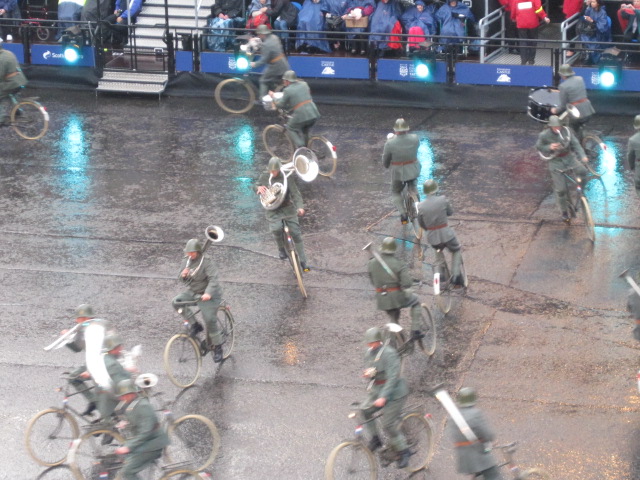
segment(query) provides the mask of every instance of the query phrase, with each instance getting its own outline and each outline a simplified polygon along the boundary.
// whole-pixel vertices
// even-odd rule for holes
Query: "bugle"
[[[77,331],[82,324],[78,323],[72,328],[60,336],[53,342],[49,345],[43,348],[45,351],[49,351],[53,349],[57,349],[62,347],[71,342],[74,338]]]

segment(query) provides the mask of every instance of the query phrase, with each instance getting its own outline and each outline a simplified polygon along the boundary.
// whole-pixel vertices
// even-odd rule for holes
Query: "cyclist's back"
[[[15,91],[21,87],[27,84],[27,80],[20,68],[17,59],[13,53],[4,49],[2,40],[0,37],[0,125],[9,121],[8,114],[8,110],[5,110],[6,98],[9,94]]]
[[[572,105],[581,113],[578,119],[569,114],[569,119],[570,127],[575,131],[578,136],[579,140],[582,140],[582,128],[596,112],[587,96],[587,92],[584,79],[576,74],[569,65],[563,65],[559,68],[559,72],[563,80],[559,86],[559,93],[560,97],[559,108],[554,112],[559,114],[566,110],[568,105]]]

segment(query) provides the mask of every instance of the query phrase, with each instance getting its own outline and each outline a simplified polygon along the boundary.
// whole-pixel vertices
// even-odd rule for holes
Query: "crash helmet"
[[[556,115],[552,115],[549,117],[548,126],[551,127],[560,127],[563,125],[562,124],[558,116]]]
[[[558,72],[561,76],[568,77],[575,75],[575,73],[571,66],[568,64],[562,64],[559,68]]]
[[[117,387],[117,395],[120,396],[131,393],[138,393],[139,389],[135,384],[133,379],[125,379],[118,382]]]
[[[410,129],[407,123],[404,118],[398,118],[395,123],[394,126],[394,131],[397,132],[402,132],[409,131]]]
[[[298,80],[296,72],[292,70],[287,70],[283,75],[282,79],[291,82],[295,82]]]
[[[265,24],[261,24],[256,28],[255,33],[258,35],[268,35],[272,32],[271,31]]]
[[[395,253],[397,248],[396,239],[393,237],[386,237],[382,242],[381,246],[380,247],[380,253],[390,254],[394,254]]]
[[[459,390],[457,398],[458,398],[458,405],[461,407],[470,407],[476,405],[477,395],[475,389],[471,387],[464,387]]]
[[[106,351],[110,351],[124,343],[121,336],[117,333],[114,330],[108,331],[104,341],[104,346]]]
[[[268,165],[268,169],[269,171],[280,170],[282,166],[282,162],[280,158],[273,156],[269,161]]]
[[[640,130],[640,115],[636,115],[634,119],[634,127],[636,130]]]
[[[95,316],[94,311],[92,306],[88,304],[80,304],[76,309],[76,318],[85,317],[90,318],[94,318]]]
[[[197,239],[195,238],[191,238],[186,244],[184,250],[185,253],[196,252],[201,252],[202,250],[202,246],[201,242]]]
[[[375,342],[382,341],[382,330],[377,327],[373,327],[368,329],[365,333],[365,335],[364,339],[367,344]]]
[[[432,194],[437,192],[439,188],[437,182],[432,179],[427,179],[423,184],[423,190],[425,194]]]

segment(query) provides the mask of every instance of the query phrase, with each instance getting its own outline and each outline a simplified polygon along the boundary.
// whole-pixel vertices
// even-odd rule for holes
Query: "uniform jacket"
[[[536,149],[540,151],[546,158],[553,154],[556,156],[551,160],[557,159],[563,161],[574,160],[576,154],[581,158],[585,157],[585,153],[576,136],[569,127],[562,127],[559,134],[554,133],[551,128],[545,128],[539,135],[536,145]],[[562,147],[554,152],[550,148],[552,143],[561,143]]]
[[[392,181],[409,181],[415,179],[420,175],[421,165],[417,159],[417,155],[419,144],[419,140],[417,134],[405,133],[407,134],[395,135],[386,142],[384,148],[382,157],[384,168],[391,168]]]
[[[574,75],[560,83],[559,88],[560,102],[559,109],[565,110],[568,103],[574,104],[581,114],[580,118],[581,120],[594,114],[595,111],[591,103],[587,97],[587,93],[584,81],[582,77]]]
[[[536,28],[540,25],[540,20],[544,20],[547,16],[541,4],[541,0],[513,0],[511,4],[511,18],[516,24],[517,28],[522,29],[531,29]]]
[[[403,261],[397,258],[392,254],[387,254],[381,253],[381,256],[385,262],[395,274],[398,280],[394,279],[377,260],[376,258],[372,258],[368,263],[367,268],[371,284],[377,289],[385,289],[386,293],[376,291],[376,296],[377,308],[381,310],[390,310],[405,307],[412,294],[404,290],[410,288],[413,283],[408,267]],[[388,291],[388,289],[396,289],[401,288],[398,290]]]
[[[636,161],[640,161],[640,131],[639,131],[631,137],[628,141],[627,150],[627,160],[631,169],[634,170],[636,167]]]
[[[291,174],[287,179],[288,186],[284,201],[278,209],[274,210],[265,210],[267,219],[271,222],[279,222],[284,219],[297,221],[297,210],[304,207],[302,197],[293,178],[295,174]],[[256,192],[258,186],[270,186],[269,181],[270,173],[267,171],[262,174],[255,187]],[[284,177],[281,171],[277,176],[271,179],[272,183],[280,182],[284,184]]]
[[[112,384],[115,388],[121,380],[131,379],[131,374],[124,368],[120,361],[118,356],[112,354],[104,354],[104,362],[108,373],[112,381]],[[115,389],[116,388],[112,389],[112,393],[115,393]]]
[[[406,396],[409,392],[406,381],[400,375],[400,358],[397,352],[393,347],[387,345],[372,349],[367,349],[364,359],[365,369],[370,368],[375,368],[377,373],[370,383],[371,387],[368,391],[367,399],[363,408],[370,407],[377,398],[384,398],[388,401],[392,401]]]
[[[150,404],[147,398],[139,396],[126,406],[125,415],[132,432],[131,438],[127,439],[124,445],[129,448],[131,453],[151,452],[152,451],[160,450],[167,446],[170,442],[167,434],[160,424],[153,408]]]
[[[631,288],[628,293],[627,302],[627,308],[630,313],[635,320],[640,320],[640,296]]]
[[[243,17],[243,0],[216,0],[215,4],[211,5],[211,11],[212,17],[217,17],[221,14],[226,15],[230,18],[234,18]]]
[[[0,47],[0,95],[4,95],[27,84],[27,80],[20,68],[16,57],[13,53]],[[8,78],[6,77],[18,71],[18,74]]]
[[[455,447],[457,458],[457,471],[462,474],[472,474],[483,471],[497,464],[496,460],[490,452],[485,453],[485,443],[491,442],[496,438],[484,416],[480,410],[474,407],[466,407],[459,409],[463,417],[479,441],[469,445]],[[447,426],[447,432],[454,444],[461,443],[467,443],[467,439],[454,422],[450,420]]]
[[[425,199],[418,204],[418,221],[422,229],[426,231],[427,235],[427,240],[430,245],[438,245],[446,243],[456,237],[452,228],[448,226],[448,216],[452,215],[453,211],[451,206],[446,197],[439,195],[427,195]],[[445,227],[434,230],[428,230],[436,226],[446,225]]]
[[[284,53],[280,39],[274,34],[268,34],[262,43],[260,54],[260,58],[256,61],[255,68],[258,68],[263,65],[267,65],[264,72],[264,76],[278,77],[282,77],[285,71],[290,69],[289,64]]]
[[[283,96],[275,102],[276,106],[292,113],[292,122],[298,123],[320,118],[320,114],[315,103],[313,102],[308,84],[301,80],[289,84],[283,91]],[[311,100],[303,105],[299,104]],[[288,180],[292,178],[290,176]]]
[[[218,282],[216,269],[212,260],[205,255],[203,260],[201,252],[196,258],[189,263],[189,269],[195,270],[202,259],[202,264],[193,277],[184,279],[180,275],[180,280],[187,284],[189,290],[197,295],[208,294],[214,299],[222,299],[222,292]],[[186,268],[189,258],[183,260],[180,272]]]

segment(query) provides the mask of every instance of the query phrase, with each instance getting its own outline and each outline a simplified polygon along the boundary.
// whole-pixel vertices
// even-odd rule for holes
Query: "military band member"
[[[367,330],[365,334],[365,342],[368,347],[364,359],[365,368],[362,376],[370,380],[367,389],[367,398],[361,405],[363,417],[369,421],[375,413],[382,409],[381,425],[393,449],[398,455],[397,468],[407,468],[411,454],[405,437],[400,428],[402,410],[406,401],[409,391],[406,381],[400,375],[400,358],[396,350],[388,344],[382,345],[382,332],[379,328],[375,327]],[[376,421],[366,422],[366,427],[371,439],[368,446],[372,452],[383,445],[378,433]]]
[[[638,341],[640,341],[640,295],[632,288],[628,291],[627,302],[627,308],[635,322],[635,326],[633,332],[634,338]],[[640,273],[636,277],[636,282],[640,280]]]
[[[196,301],[206,324],[208,333],[207,341],[213,346],[214,361],[218,363],[222,361],[223,357],[222,345],[223,339],[217,320],[217,311],[222,299],[222,290],[218,282],[216,269],[211,259],[204,254],[202,243],[197,239],[190,239],[184,249],[186,257],[182,265],[179,276],[180,280],[186,285],[188,289],[174,298],[172,304],[174,308],[191,324],[192,332],[196,333],[203,329],[197,322],[190,307],[176,304],[182,302]]]
[[[385,144],[382,157],[384,168],[391,169],[392,191],[392,201],[400,213],[402,225],[407,224],[408,220],[407,212],[402,197],[401,193],[406,184],[409,191],[413,193],[419,198],[416,183],[421,171],[421,166],[418,161],[417,156],[419,145],[419,140],[417,135],[408,133],[410,129],[403,117],[396,120],[394,127],[394,135],[389,138]]]
[[[397,248],[396,240],[392,237],[388,237],[383,240],[380,250],[380,259],[375,257],[370,259],[367,266],[370,280],[376,291],[377,308],[386,312],[394,323],[399,323],[401,308],[410,308],[412,333],[411,339],[415,340],[425,336],[420,330],[422,313],[420,302],[416,294],[410,290],[414,280],[410,277],[408,265],[395,256]]]
[[[98,390],[97,406],[102,419],[108,419],[114,411],[119,402],[116,390],[118,384],[122,381],[132,378],[131,372],[127,371],[123,365],[123,337],[112,331],[108,333],[104,343],[104,347],[107,352],[103,357],[106,368],[112,382],[112,389],[108,390]]]
[[[280,259],[286,259],[287,255],[285,250],[282,229],[282,220],[286,220],[289,227],[302,268],[305,272],[309,272],[310,268],[307,263],[301,231],[298,218],[299,216],[303,216],[305,212],[302,197],[292,176],[287,177],[287,190],[283,202],[277,209],[271,210],[266,210],[266,216],[269,224],[269,228],[273,235],[277,245]],[[262,195],[266,192],[271,183],[284,183],[284,173],[281,171],[282,163],[280,159],[276,157],[272,157],[269,161],[267,169],[260,177],[255,187],[257,194]]]
[[[636,192],[640,197],[640,166],[636,166],[636,162],[640,162],[640,115],[636,115],[634,119],[634,128],[637,132],[628,140],[627,153],[627,158],[630,168],[635,171],[634,181]]]
[[[290,69],[288,61],[284,53],[281,41],[265,24],[257,26],[255,33],[261,39],[262,43],[259,60],[250,64],[252,69],[258,68],[263,65],[267,65],[266,66],[259,80],[259,99],[261,100],[270,91],[280,84],[283,74]]]
[[[584,80],[582,77],[576,75],[571,66],[567,64],[564,64],[559,67],[559,73],[563,81],[559,85],[560,102],[558,108],[554,107],[550,110],[552,114],[560,114],[566,110],[569,104],[577,108],[580,113],[579,119],[569,115],[569,126],[573,129],[577,136],[580,142],[582,139],[582,127],[591,117],[596,112],[587,96],[587,92]]]

